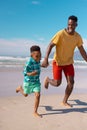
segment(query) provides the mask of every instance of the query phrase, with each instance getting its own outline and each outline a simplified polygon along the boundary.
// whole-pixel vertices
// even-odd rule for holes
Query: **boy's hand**
[[[38,72],[35,70],[35,71],[27,73],[28,76],[33,76],[37,75]]]
[[[44,58],[43,63],[42,61],[41,67],[48,67],[49,64],[48,59]]]
[[[31,75],[33,76],[37,75],[38,72],[36,70],[32,72]]]

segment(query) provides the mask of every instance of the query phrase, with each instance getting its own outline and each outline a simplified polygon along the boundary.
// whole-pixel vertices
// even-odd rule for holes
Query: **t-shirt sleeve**
[[[59,42],[60,38],[60,34],[58,33],[56,33],[51,40],[51,42],[57,45]]]
[[[78,40],[77,47],[80,47],[83,43],[83,41],[80,35],[78,35]]]

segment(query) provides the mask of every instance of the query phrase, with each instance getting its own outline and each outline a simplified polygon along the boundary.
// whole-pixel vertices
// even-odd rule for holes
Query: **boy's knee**
[[[35,93],[36,98],[40,98],[40,93]]]

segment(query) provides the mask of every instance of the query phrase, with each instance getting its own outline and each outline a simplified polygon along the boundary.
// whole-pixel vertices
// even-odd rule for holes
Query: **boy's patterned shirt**
[[[24,82],[30,82],[34,84],[36,83],[40,83],[40,78],[39,80],[40,74],[40,62],[36,62],[31,56],[30,58],[26,63],[24,69]],[[33,76],[28,76],[27,73],[30,72],[34,72],[32,71],[37,71],[38,72],[37,75]]]

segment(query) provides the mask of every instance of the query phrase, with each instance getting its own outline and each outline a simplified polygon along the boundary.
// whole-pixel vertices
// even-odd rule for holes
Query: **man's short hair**
[[[36,45],[32,45],[34,46],[31,46],[30,51],[31,53],[35,51],[40,51],[40,47]]]
[[[68,20],[70,20],[70,19],[75,21],[76,23],[78,20],[78,18],[76,16],[72,15],[73,16],[69,16]]]

